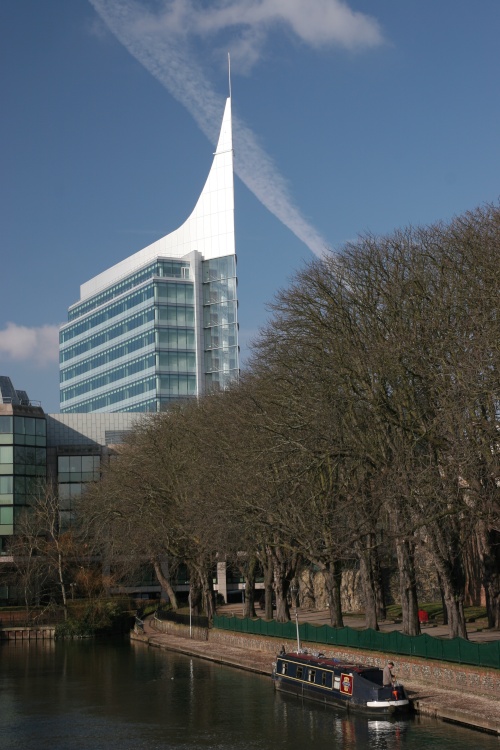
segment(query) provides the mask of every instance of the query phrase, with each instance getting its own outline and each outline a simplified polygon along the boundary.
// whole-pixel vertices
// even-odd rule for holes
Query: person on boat
[[[394,662],[389,659],[384,667],[383,672],[383,687],[389,687],[393,685],[395,681],[395,677],[393,673]]]

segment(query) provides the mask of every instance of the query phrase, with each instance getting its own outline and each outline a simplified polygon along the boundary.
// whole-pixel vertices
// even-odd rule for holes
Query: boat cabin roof
[[[292,659],[298,662],[303,662],[311,666],[314,666],[340,670],[344,671],[353,672],[360,674],[367,672],[379,671],[379,667],[371,667],[366,665],[352,664],[335,659],[325,657],[321,655],[315,655],[308,653],[303,653],[289,652],[284,654],[280,654],[277,658],[286,659]]]

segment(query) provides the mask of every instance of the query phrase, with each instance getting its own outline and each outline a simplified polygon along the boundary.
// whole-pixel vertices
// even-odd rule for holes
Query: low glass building
[[[104,467],[119,450],[126,437],[145,416],[134,412],[106,413],[46,414],[39,404],[30,400],[26,392],[15,389],[9,377],[0,375],[0,604],[12,604],[23,600],[23,592],[17,587],[11,539],[22,531],[19,518],[47,490],[57,498],[57,531],[63,533],[73,529],[79,504],[84,501],[86,485],[100,480]],[[125,593],[144,599],[166,597],[150,566],[146,561],[135,578],[123,582],[112,593]],[[226,564],[222,559],[214,572],[214,589],[226,600],[242,600],[245,581],[237,574],[226,571]],[[190,586],[186,567],[182,565],[173,583],[176,592],[186,597]]]
[[[181,227],[82,285],[79,300],[68,311],[68,322],[60,330],[60,413],[110,412],[141,412],[162,411],[171,401],[197,396],[212,389],[225,388],[239,373],[236,264],[234,222],[233,153],[232,142],[231,101],[227,98],[218,144],[207,180],[193,212]]]
[[[42,407],[31,402],[25,392],[15,390],[10,379],[6,376],[0,376],[0,555],[5,554],[8,540],[15,530],[16,520],[29,503],[31,496],[35,493],[37,482],[45,481],[47,469],[47,457],[46,420]]]

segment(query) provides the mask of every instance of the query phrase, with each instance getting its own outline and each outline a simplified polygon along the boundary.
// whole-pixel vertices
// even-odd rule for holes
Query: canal
[[[499,750],[500,744],[496,737],[427,718],[415,718],[394,723],[347,715],[342,711],[299,702],[293,698],[274,693],[270,678],[126,641],[119,643],[92,641],[0,643],[0,750],[234,750],[305,750],[310,748],[348,750],[367,748],[371,750],[418,750],[422,748],[464,750]]]

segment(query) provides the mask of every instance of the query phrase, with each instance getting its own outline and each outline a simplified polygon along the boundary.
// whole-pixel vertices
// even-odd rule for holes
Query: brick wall
[[[447,662],[432,661],[400,655],[384,654],[341,647],[337,649],[326,648],[322,650],[319,644],[304,643],[301,645],[314,653],[320,650],[327,656],[354,663],[360,663],[372,666],[383,667],[387,659],[391,658],[395,663],[394,673],[400,682],[409,684],[414,683],[421,685],[429,684],[471,693],[483,694],[491,698],[496,696],[500,701],[500,670],[477,667],[466,665],[451,664]],[[296,641],[285,641],[275,638],[235,633],[217,629],[211,629],[208,634],[208,641],[246,649],[266,651],[276,655],[283,642],[286,650],[293,650],[296,646]]]
[[[179,624],[171,621],[161,620],[155,618],[154,623],[155,629],[160,632],[169,634],[190,639],[190,630],[189,626]],[[192,636],[193,640],[204,641],[208,641],[208,629],[192,626]]]

